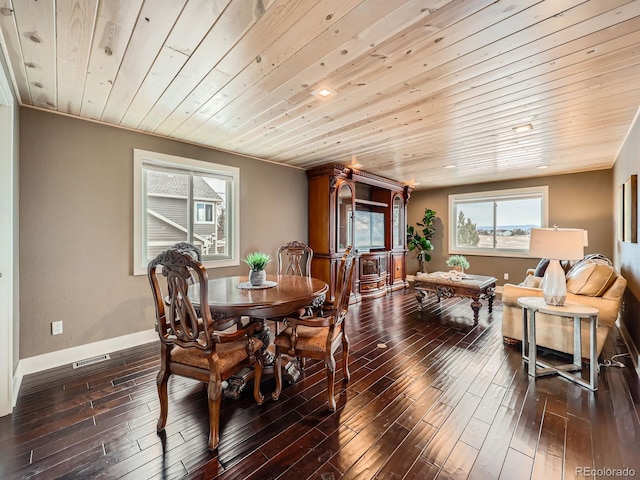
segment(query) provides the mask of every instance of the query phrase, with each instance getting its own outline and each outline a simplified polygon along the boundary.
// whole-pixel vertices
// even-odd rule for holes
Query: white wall
[[[19,384],[19,379],[14,384],[14,371],[18,363],[17,339],[19,334],[18,295],[18,231],[17,218],[18,204],[17,199],[18,195],[17,127],[16,99],[10,86],[4,63],[0,53],[0,416],[11,413]]]

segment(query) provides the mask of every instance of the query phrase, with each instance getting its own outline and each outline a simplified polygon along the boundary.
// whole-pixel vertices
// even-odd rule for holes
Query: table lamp
[[[565,273],[560,265],[559,260],[578,260],[584,257],[584,246],[586,242],[586,231],[582,229],[555,228],[537,228],[531,229],[530,238],[529,255],[540,258],[549,258],[550,260],[543,279],[543,298],[548,305],[562,306],[565,302],[566,296],[566,282]]]

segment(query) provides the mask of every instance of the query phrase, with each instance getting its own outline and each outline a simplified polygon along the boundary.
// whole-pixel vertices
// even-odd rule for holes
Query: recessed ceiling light
[[[544,169],[548,168],[548,165],[541,165],[536,168],[540,169]]]
[[[337,93],[336,91],[328,87],[324,86],[323,86],[311,92],[311,94],[317,97],[324,98],[325,98],[336,95]]]
[[[456,168],[456,165],[451,164],[449,165],[444,166],[445,169],[452,169]]]
[[[517,133],[521,133],[527,131],[532,130],[533,128],[532,124],[523,124],[525,125],[521,125],[514,127],[513,126],[513,131]]]

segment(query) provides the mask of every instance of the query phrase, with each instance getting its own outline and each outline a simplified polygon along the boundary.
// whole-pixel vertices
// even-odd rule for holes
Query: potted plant
[[[252,252],[246,256],[243,260],[250,268],[249,280],[252,286],[257,286],[262,285],[266,279],[266,274],[265,270],[266,266],[272,259],[268,254],[261,252]]]
[[[462,272],[470,266],[469,263],[465,257],[461,255],[451,255],[446,262],[447,265],[457,271]]]
[[[436,211],[426,208],[422,221],[415,224],[421,228],[422,234],[412,226],[407,226],[407,244],[409,251],[417,250],[418,252],[417,259],[419,262],[421,272],[424,272],[424,262],[427,262],[431,260],[431,256],[428,252],[434,249],[431,241],[436,232],[433,224],[436,218]]]

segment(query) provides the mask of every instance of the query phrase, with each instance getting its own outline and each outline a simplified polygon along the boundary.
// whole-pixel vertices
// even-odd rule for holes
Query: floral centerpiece
[[[448,267],[453,267],[453,269],[457,271],[464,272],[465,269],[469,268],[470,264],[464,256],[460,255],[453,255],[448,258],[446,262]]]
[[[257,286],[262,285],[266,279],[266,274],[265,270],[266,266],[272,259],[268,254],[261,252],[251,252],[243,260],[250,268],[249,280],[252,286]]]

